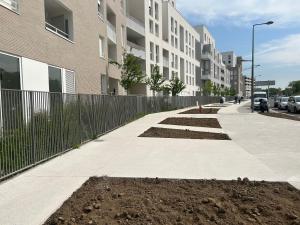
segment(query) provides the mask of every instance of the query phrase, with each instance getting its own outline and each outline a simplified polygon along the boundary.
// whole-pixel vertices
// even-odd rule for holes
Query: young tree
[[[146,79],[146,83],[150,88],[150,89],[153,93],[153,95],[154,97],[157,92],[163,91],[163,85],[166,80],[160,72],[159,66],[155,65],[153,69],[152,69],[150,78],[148,78]]]
[[[212,92],[213,86],[212,82],[209,80],[205,82],[203,89],[203,94],[206,96],[210,96]]]
[[[126,91],[128,95],[130,89],[131,89],[138,84],[143,82],[145,76],[143,73],[142,67],[141,60],[133,55],[125,52],[123,55],[123,63],[121,64],[115,61],[110,61],[110,64],[116,65],[120,70],[121,68],[121,80],[120,84]]]
[[[182,92],[186,87],[182,81],[177,77],[173,77],[171,81],[170,79],[170,84],[169,84],[165,86],[164,87],[164,91],[168,93],[170,93],[171,91],[172,96],[176,96]]]
[[[296,95],[299,94],[300,94],[300,80],[296,81],[294,81],[290,82],[289,86],[288,87],[292,90],[292,94]]]
[[[218,86],[214,84],[212,90],[212,91],[214,95],[214,96],[218,96],[219,94],[219,87]]]
[[[230,88],[230,96],[236,96],[236,90],[234,88]]]
[[[224,95],[226,96],[230,96],[230,90],[227,86],[224,91]]]

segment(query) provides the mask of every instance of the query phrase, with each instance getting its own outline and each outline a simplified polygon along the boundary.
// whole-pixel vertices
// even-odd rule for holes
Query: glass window
[[[1,5],[13,11],[18,12],[19,4],[19,0],[0,0],[0,5]]]
[[[49,91],[52,92],[62,92],[62,84],[61,73],[61,69],[49,66],[48,68],[49,78]]]
[[[99,51],[100,57],[102,57],[103,59],[104,55],[104,39],[101,37],[99,37]]]
[[[19,90],[21,89],[20,80],[20,71],[19,58],[3,54],[0,53],[0,72],[1,88],[6,89],[12,89]]]

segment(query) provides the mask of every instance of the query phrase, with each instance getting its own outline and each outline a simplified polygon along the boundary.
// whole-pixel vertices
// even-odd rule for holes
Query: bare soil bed
[[[196,109],[191,109],[184,112],[178,113],[181,114],[217,114],[220,109],[218,108],[203,108],[202,107],[201,112],[200,112],[199,108],[194,108]]]
[[[191,126],[200,127],[217,128],[221,128],[221,127],[217,119],[215,118],[187,118],[171,117],[173,118],[168,118],[161,122],[159,123],[162,124],[174,125],[185,126]]]
[[[91,178],[77,191],[45,222],[45,225],[146,225],[208,225],[212,224],[241,225],[256,225],[260,224],[273,225],[295,225],[300,224],[300,192],[287,183],[252,182],[246,178],[235,181],[195,180],[138,179],[118,178],[111,178],[103,177],[101,178]]]
[[[219,133],[202,132],[196,131],[184,130],[176,129],[158,128],[152,127],[139,136],[140,137],[164,138],[186,139],[199,139],[218,140],[231,140],[227,134]]]
[[[270,112],[268,113],[259,113],[262,115],[272,117],[285,119],[297,121],[300,121],[300,118],[290,115],[282,113],[274,113]]]

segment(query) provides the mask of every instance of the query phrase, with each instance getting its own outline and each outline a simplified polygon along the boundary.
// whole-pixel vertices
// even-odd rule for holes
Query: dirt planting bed
[[[269,225],[295,225],[300,224],[300,192],[288,184],[284,183],[251,182],[246,178],[235,181],[197,180],[178,180],[111,178],[103,177],[101,178],[91,178],[62,205],[47,221],[45,225],[148,225],[208,225],[212,224],[237,225],[256,225],[260,224]]]
[[[215,118],[187,118],[171,117],[173,118],[168,118],[161,122],[159,123],[162,124],[174,125],[185,126],[191,126],[200,127],[217,128],[221,128],[221,127],[217,119]]]
[[[164,138],[187,139],[198,139],[219,140],[231,140],[227,134],[219,133],[201,132],[197,131],[185,130],[176,129],[158,128],[152,127],[139,136],[140,137]]]
[[[200,112],[199,108],[194,108],[196,109],[191,109],[184,112],[178,113],[181,114],[217,114],[220,109],[218,108],[202,108]]]
[[[290,115],[283,113],[274,113],[270,112],[268,113],[259,113],[262,115],[272,117],[291,120],[297,121],[300,121],[300,118],[295,116]]]

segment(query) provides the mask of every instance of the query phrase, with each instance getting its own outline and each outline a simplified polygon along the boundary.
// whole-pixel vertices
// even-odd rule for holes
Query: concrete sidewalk
[[[223,128],[237,144],[273,171],[278,176],[280,181],[287,181],[300,189],[300,123],[297,121],[275,118],[262,115],[255,113],[250,113],[250,106],[248,102],[241,105],[242,106],[237,105],[220,110],[219,119]]]
[[[142,177],[178,178],[201,179],[235,179],[239,177],[246,177],[257,180],[279,180],[285,178],[270,165],[275,162],[265,162],[260,154],[254,154],[256,149],[249,150],[244,147],[244,143],[237,129],[238,123],[234,120],[242,120],[246,116],[238,114],[237,106],[232,106],[221,110],[221,114],[217,116],[221,121],[225,129],[218,129],[217,132],[228,132],[234,139],[234,141],[196,140],[147,138],[139,138],[138,136],[152,126],[159,126],[158,123],[168,117],[180,116],[213,118],[217,115],[177,115],[179,111],[167,112],[149,115],[123,127],[81,147],[24,173],[0,185],[0,225],[36,225],[41,224],[91,176]],[[263,117],[261,121],[270,119]],[[246,132],[243,128],[239,132]],[[252,142],[249,147],[254,146]],[[245,115],[251,117],[253,115]]]

